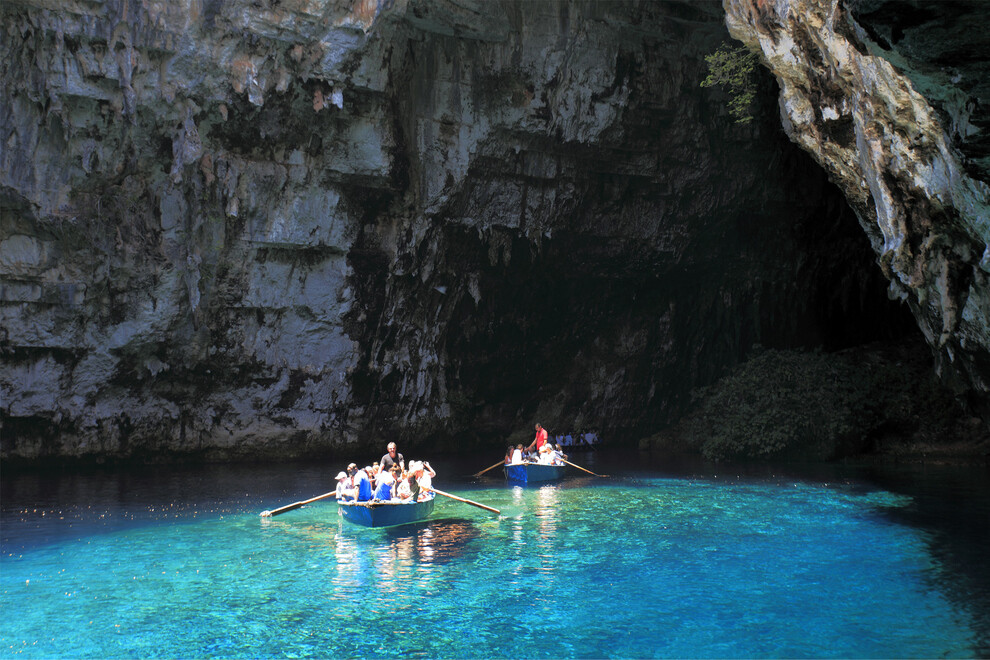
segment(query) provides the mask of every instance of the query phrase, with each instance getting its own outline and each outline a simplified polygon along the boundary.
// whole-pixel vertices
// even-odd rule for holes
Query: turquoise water
[[[334,466],[203,469],[143,475],[104,474],[4,479],[0,581],[0,658],[216,658],[325,657],[529,658],[772,657],[972,657],[987,654],[988,600],[982,566],[990,518],[985,489],[965,497],[978,522],[956,538],[945,512],[959,512],[959,488],[939,493],[940,477],[915,493],[853,477],[721,476],[712,470],[672,475],[671,471],[610,469],[611,478],[574,476],[557,485],[534,488],[509,487],[497,479],[448,478],[462,466],[441,468],[436,487],[501,509],[501,516],[448,499],[440,500],[430,521],[412,526],[372,530],[342,522],[333,503],[324,501],[266,520],[258,512],[326,492]]]

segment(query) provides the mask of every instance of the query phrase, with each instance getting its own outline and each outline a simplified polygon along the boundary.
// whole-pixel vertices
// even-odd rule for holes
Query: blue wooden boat
[[[556,481],[564,477],[567,465],[548,465],[533,463],[523,463],[505,465],[504,469],[507,481],[518,483],[540,483]]]
[[[415,502],[379,501],[375,500],[359,502],[353,501],[342,502],[338,500],[339,510],[345,520],[367,527],[385,527],[406,524],[420,521],[428,517],[434,509],[434,499]]]

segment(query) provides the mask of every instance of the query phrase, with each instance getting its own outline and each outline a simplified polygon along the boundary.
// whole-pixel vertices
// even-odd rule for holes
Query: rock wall
[[[987,286],[990,269],[990,168],[987,127],[990,123],[990,57],[985,30],[990,18],[990,5],[983,2],[909,3],[880,0],[724,0],[730,33],[760,52],[780,85],[780,113],[787,135],[815,158],[843,191],[867,233],[890,285],[890,295],[908,303],[930,345],[936,349],[938,371],[986,413],[987,393],[990,388],[990,291]]]
[[[394,440],[434,448],[494,443],[538,420],[553,430],[595,429],[614,438],[635,437],[679,415],[695,385],[708,383],[758,344],[840,346],[905,332],[904,308],[885,299],[886,284],[852,212],[824,174],[780,133],[774,107],[757,107],[758,121],[745,127],[730,121],[719,90],[702,90],[703,56],[728,38],[716,3],[357,0],[111,0],[99,3],[11,0],[3,4],[0,182],[1,456],[7,463],[57,457],[283,457],[332,453]],[[957,293],[977,277],[956,267],[981,252],[976,242],[934,241],[925,254],[944,254],[945,298],[929,284],[915,286],[914,310],[940,314],[955,305],[946,346],[959,346],[969,310]],[[904,270],[913,253],[883,260],[888,272]]]

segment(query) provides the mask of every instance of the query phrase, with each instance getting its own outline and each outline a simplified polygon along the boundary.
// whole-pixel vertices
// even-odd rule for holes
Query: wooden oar
[[[337,491],[333,491],[319,496],[302,501],[297,502],[269,511],[264,511],[259,514],[263,517],[271,517],[292,510],[299,508],[307,504],[320,500],[335,496]]]
[[[487,472],[497,467],[505,464],[503,460],[491,466],[471,476],[478,477]]]
[[[452,499],[478,507],[495,513],[500,515],[500,510],[463,498],[441,491],[431,487],[428,490]]]
[[[571,466],[593,475],[597,477],[607,477],[610,475],[603,475],[597,474],[593,472],[575,464],[570,462],[565,459],[561,459],[564,463]]]

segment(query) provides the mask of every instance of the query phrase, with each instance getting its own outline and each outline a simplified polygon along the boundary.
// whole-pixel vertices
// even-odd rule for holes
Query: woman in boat
[[[432,487],[432,478],[436,476],[435,470],[430,466],[428,462],[420,461],[414,461],[411,465],[411,470],[418,486],[421,489],[416,501],[421,501],[426,499],[430,499],[434,496],[429,492]]]
[[[411,472],[403,476],[397,491],[399,499],[404,502],[416,502],[418,499],[420,488],[414,474]]]
[[[391,472],[387,471],[382,471],[377,480],[378,485],[375,490],[374,497],[375,500],[386,501],[391,500],[393,496],[393,486],[395,481]]]
[[[547,465],[552,464],[552,458],[553,460],[552,451],[553,451],[551,443],[548,441],[541,446],[539,451],[538,462],[541,464]]]
[[[365,467],[364,470],[368,477],[371,488],[373,494],[377,486],[377,463],[373,463]]]
[[[515,448],[510,444],[507,449],[506,454],[504,460],[504,464],[508,465],[513,462],[513,455]]]
[[[515,450],[513,451],[511,463],[514,464],[522,464],[524,459],[523,454],[523,449],[524,449],[522,444],[518,444]]]

